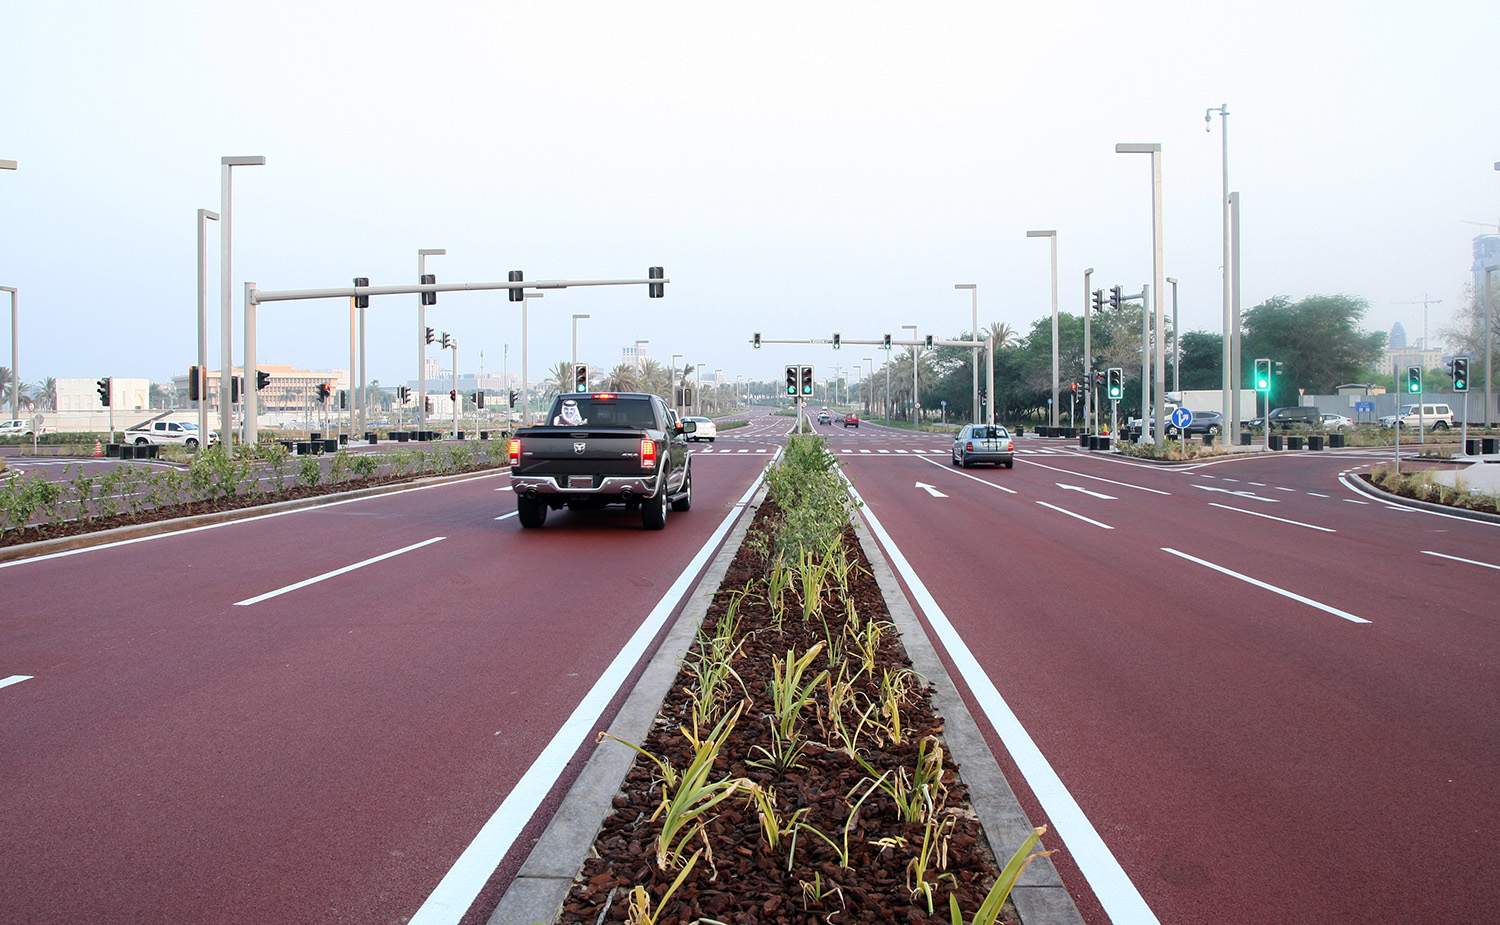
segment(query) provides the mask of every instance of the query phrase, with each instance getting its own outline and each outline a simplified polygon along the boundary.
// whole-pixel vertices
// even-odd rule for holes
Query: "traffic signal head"
[[[430,327],[425,327],[425,344],[432,344],[434,340],[434,329]]]
[[[191,366],[188,379],[188,394],[189,400],[196,401],[201,400],[202,372],[203,368],[198,366]]]
[[[805,396],[810,396],[814,394],[813,371],[813,366],[800,366],[801,390],[801,394]]]
[[[242,376],[231,376],[231,404],[238,404],[240,401],[240,396]]]
[[[1095,312],[1102,312],[1103,304],[1103,289],[1092,291],[1092,307]]]
[[[1422,382],[1421,380],[1422,370],[1420,366],[1409,366],[1407,370],[1408,382],[1407,390],[1411,393],[1420,393],[1422,390]]]
[[[884,333],[883,338],[882,348],[886,350],[892,349],[892,335]]]
[[[110,377],[106,377],[97,379],[96,388],[100,398],[101,406],[108,407],[111,402],[111,381]]]
[[[929,349],[933,348],[933,343],[934,339],[933,335],[930,334],[925,336],[925,347]]]
[[[587,364],[576,364],[574,368],[574,391],[580,393],[588,391],[589,370]]]
[[[256,370],[256,391],[264,390],[269,384],[271,377],[269,373],[261,370]]]
[[[785,367],[785,390],[787,395],[796,395],[798,391],[799,367],[790,365]]]
[[[1123,396],[1123,369],[1117,367],[1107,369],[1107,396],[1112,400],[1120,400]]]
[[[509,301],[516,302],[524,301],[524,289],[517,287],[509,289]],[[513,283],[523,281],[523,272],[518,270],[509,271],[509,276],[508,281]]]
[[[450,401],[457,403],[457,395],[456,390],[450,390]]]
[[[1270,359],[1256,359],[1255,364],[1254,385],[1256,390],[1265,392],[1269,391],[1271,378],[1270,365]]]
[[[664,284],[659,282],[648,283],[648,296],[651,298],[662,298],[664,295]],[[664,272],[662,267],[651,267],[648,271],[648,279],[655,280],[659,280],[664,279]]]
[[[835,331],[832,336],[832,345],[833,349],[841,349],[841,334]]]
[[[367,308],[369,304],[369,296],[356,294],[354,297],[354,303],[356,308]],[[355,287],[369,287],[369,278],[359,277],[361,278],[354,278],[353,283]]]
[[[420,304],[425,305],[435,305],[437,301],[437,293],[424,291],[420,295]],[[424,285],[435,284],[435,274],[425,274],[420,276],[420,282]]]
[[[397,390],[398,398],[399,402],[403,405],[408,402],[410,395],[410,388],[403,386],[399,386]]]
[[[339,410],[346,410],[348,406],[348,390],[339,390],[338,401]]]
[[[473,398],[476,408],[482,409],[485,408],[485,394],[482,390],[478,390],[474,394]]]
[[[1105,381],[1105,375],[1103,371],[1096,371],[1094,375],[1095,385],[1097,387],[1104,385]]]
[[[753,349],[761,349],[761,336],[760,332],[755,332],[753,336]]]
[[[321,403],[325,403],[331,395],[331,385],[326,383],[318,384],[318,401]]]
[[[1455,392],[1464,392],[1468,391],[1469,364],[1470,360],[1467,356],[1454,357],[1452,362],[1453,380],[1453,388]]]
[[[1122,286],[1116,285],[1110,289],[1110,302],[1111,308],[1116,310],[1120,309],[1123,305],[1124,300]]]
[[[510,390],[508,396],[508,401],[509,407],[514,408],[516,404],[518,396],[518,392],[515,390]]]

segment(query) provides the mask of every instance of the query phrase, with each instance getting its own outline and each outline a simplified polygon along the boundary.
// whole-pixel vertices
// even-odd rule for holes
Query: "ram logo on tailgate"
[[[587,444],[584,442],[575,442],[573,445],[574,454],[581,454],[585,453]]]

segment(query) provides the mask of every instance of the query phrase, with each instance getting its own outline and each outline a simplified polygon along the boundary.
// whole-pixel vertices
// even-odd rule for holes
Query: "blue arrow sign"
[[[1170,419],[1172,425],[1177,428],[1184,429],[1188,427],[1192,421],[1192,412],[1188,409],[1184,407],[1180,407],[1173,412]]]

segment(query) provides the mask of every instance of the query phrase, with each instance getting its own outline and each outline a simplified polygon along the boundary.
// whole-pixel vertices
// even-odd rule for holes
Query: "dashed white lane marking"
[[[423,547],[444,540],[446,537],[435,537],[430,539],[359,562],[247,599],[235,602],[235,606],[247,606],[288,593],[355,570]]]
[[[1492,569],[1500,570],[1500,565],[1448,555],[1436,552],[1423,550],[1423,554],[1442,558]]]
[[[1330,533],[1338,531],[1333,529],[1278,517],[1271,515],[1237,508],[1210,501],[1210,505],[1224,509],[1289,524]]]
[[[1207,561],[1167,547],[1161,547],[1162,551],[1195,563],[1228,576],[1326,612],[1355,623],[1370,623],[1370,621],[1322,603]]]
[[[2,688],[22,682],[33,678],[33,676],[15,675],[0,680],[0,688]]]

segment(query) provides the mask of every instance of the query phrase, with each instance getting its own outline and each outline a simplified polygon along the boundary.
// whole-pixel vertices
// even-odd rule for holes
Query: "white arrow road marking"
[[[914,487],[922,489],[928,492],[930,496],[940,498],[948,497],[947,495],[937,490],[934,486],[924,483],[916,482]]]
[[[1056,483],[1060,489],[1076,491],[1099,499],[1108,500],[1118,500],[1115,497],[1074,486],[1061,483]]]
[[[1195,484],[1193,487],[1206,491],[1217,492],[1233,495],[1238,497],[1270,503],[1280,503],[1279,499],[1258,497],[1255,493],[1246,491],[1239,491],[1224,489],[1212,486],[1199,485]]]

